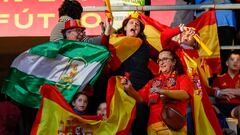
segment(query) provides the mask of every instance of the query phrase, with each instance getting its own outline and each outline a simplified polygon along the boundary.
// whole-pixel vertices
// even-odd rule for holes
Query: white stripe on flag
[[[28,50],[17,57],[13,62],[11,66],[12,67],[17,69],[27,74],[36,76],[36,77],[40,78],[44,78],[50,81],[57,82],[61,82],[59,81],[64,80],[68,82],[76,85],[80,85],[84,86],[93,77],[101,66],[101,63],[97,62],[90,63],[86,63],[85,61],[80,59],[76,60],[73,60],[69,58],[62,55],[59,55],[55,58],[49,58],[42,56],[37,55],[28,53]]]

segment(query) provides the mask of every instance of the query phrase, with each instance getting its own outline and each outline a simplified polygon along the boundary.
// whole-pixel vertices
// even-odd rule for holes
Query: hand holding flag
[[[196,41],[208,55],[211,56],[213,53],[205,44],[201,39],[199,35],[195,32],[196,29],[192,27],[185,27],[184,24],[180,24],[179,26],[181,31],[188,31],[190,35],[188,36],[193,36],[193,37]]]

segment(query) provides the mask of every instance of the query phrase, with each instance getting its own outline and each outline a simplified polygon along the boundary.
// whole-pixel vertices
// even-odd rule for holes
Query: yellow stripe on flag
[[[216,135],[216,134],[209,121],[204,111],[204,109],[201,99],[202,101],[202,96],[195,93],[194,96],[194,117],[195,117],[194,119],[196,124],[195,125],[196,135]]]
[[[198,45],[199,43],[202,48],[209,56],[212,55],[213,52],[203,43],[199,36],[195,35],[193,36],[194,38],[198,43]]]
[[[217,29],[217,28],[216,24],[212,24],[214,25],[207,25],[203,27],[203,28],[198,31],[199,35],[201,38],[201,39],[213,53],[210,57],[207,52],[202,48],[200,48],[199,52],[199,56],[201,57],[205,57],[212,58],[219,57],[220,55],[220,48],[218,40]]]
[[[113,18],[112,13],[111,7],[110,0],[105,0],[106,8],[107,8],[106,13],[106,15],[108,19],[112,19]]]
[[[71,127],[78,126],[88,129],[92,131],[97,128],[101,124],[100,122],[102,121],[90,120],[84,119],[77,115],[66,110],[56,103],[46,98],[45,98],[42,112],[42,116],[41,121],[39,124],[37,135],[57,135],[62,130],[63,133],[66,129],[70,130]],[[75,122],[71,122],[71,120],[73,121]]]
[[[124,36],[120,36],[118,37],[117,35],[113,34],[112,36],[111,34],[110,40],[111,41],[109,41],[111,45],[113,45],[116,50],[116,54],[117,56],[120,60],[122,62],[126,60],[128,58],[139,48],[142,43],[142,40],[139,38]]]
[[[145,33],[148,42],[158,51],[162,50],[162,45],[160,40],[161,38],[161,32],[155,28],[151,25],[146,25],[144,31],[144,35]]]
[[[116,84],[113,84],[113,89],[111,89],[113,93],[110,94],[110,102],[109,106],[110,110],[109,117],[105,120],[99,120],[99,117],[93,116],[89,116],[79,115],[73,112],[72,108],[70,106],[66,101],[58,90],[53,86],[49,85],[45,85],[41,88],[41,92],[43,97],[42,104],[37,114],[31,133],[31,135],[56,135],[63,134],[63,135],[76,133],[76,130],[81,130],[82,134],[107,135],[114,135],[120,133],[124,133],[128,131],[129,127],[127,126],[131,123],[133,118],[132,113],[135,108],[135,100],[124,92],[123,87],[120,83],[120,78],[116,78]]]
[[[96,130],[97,135],[101,135],[100,132],[103,135],[106,135],[112,132],[112,133],[123,130],[126,128],[131,117],[131,114],[136,102],[133,98],[127,95],[124,90],[123,87],[120,82],[120,78],[116,76],[116,80],[115,93],[112,99],[110,106],[110,115],[108,119]],[[110,132],[105,132],[108,131]]]
[[[184,56],[184,60],[187,66],[188,67],[192,67],[190,68],[196,69],[197,68],[197,64],[187,53],[183,52]]]

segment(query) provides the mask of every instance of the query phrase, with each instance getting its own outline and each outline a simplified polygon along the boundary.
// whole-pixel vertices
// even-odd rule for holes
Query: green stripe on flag
[[[35,108],[39,108],[40,103],[41,99],[41,96],[39,92],[39,89],[42,84],[50,84],[56,86],[58,86],[59,91],[63,94],[65,99],[69,102],[70,102],[73,96],[76,92],[79,89],[80,85],[74,85],[67,83],[61,84],[41,78],[35,77],[36,76],[26,74],[12,67],[10,75],[5,80],[2,93],[3,92],[17,102],[27,106]]]
[[[34,47],[30,49],[29,53],[34,54],[40,55],[41,56],[45,56],[51,58],[57,57],[58,54],[60,54],[73,59],[77,59],[80,56],[88,62],[98,61],[102,61],[102,59],[106,59],[110,54],[106,47],[101,45],[96,45],[84,42],[75,41],[67,40],[60,40],[57,42],[48,42]]]

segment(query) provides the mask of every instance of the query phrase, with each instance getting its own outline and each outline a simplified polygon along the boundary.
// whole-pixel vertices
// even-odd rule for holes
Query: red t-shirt
[[[221,89],[232,88],[240,88],[240,76],[239,74],[237,75],[233,78],[232,79],[228,73],[225,73],[225,74],[218,76],[217,76],[212,85],[212,89],[209,94],[211,95],[215,95],[216,90],[218,89],[223,90]],[[238,103],[239,105],[240,101],[240,97],[239,97],[232,99],[228,100],[224,99],[218,99],[217,97],[216,101],[218,102],[225,103]]]
[[[191,97],[193,94],[193,90],[191,82],[188,77],[187,75],[181,75],[179,76],[173,75],[169,77],[165,77],[162,75],[158,75],[160,76],[156,77],[148,82],[140,91],[138,91],[142,98],[145,103],[149,103],[149,98],[151,94],[150,89],[150,88],[155,87],[155,86],[159,88],[159,87],[163,89],[164,90],[185,90]],[[150,125],[157,122],[162,121],[161,117],[162,105],[163,107],[162,100],[160,99],[158,99],[156,103],[150,105],[150,113],[149,118],[148,125]],[[186,115],[187,109],[187,105],[189,100],[177,100],[171,99],[175,102],[174,103],[170,103],[170,106],[174,106],[174,108],[181,113],[181,114]],[[156,85],[156,81],[158,85],[156,86]]]

